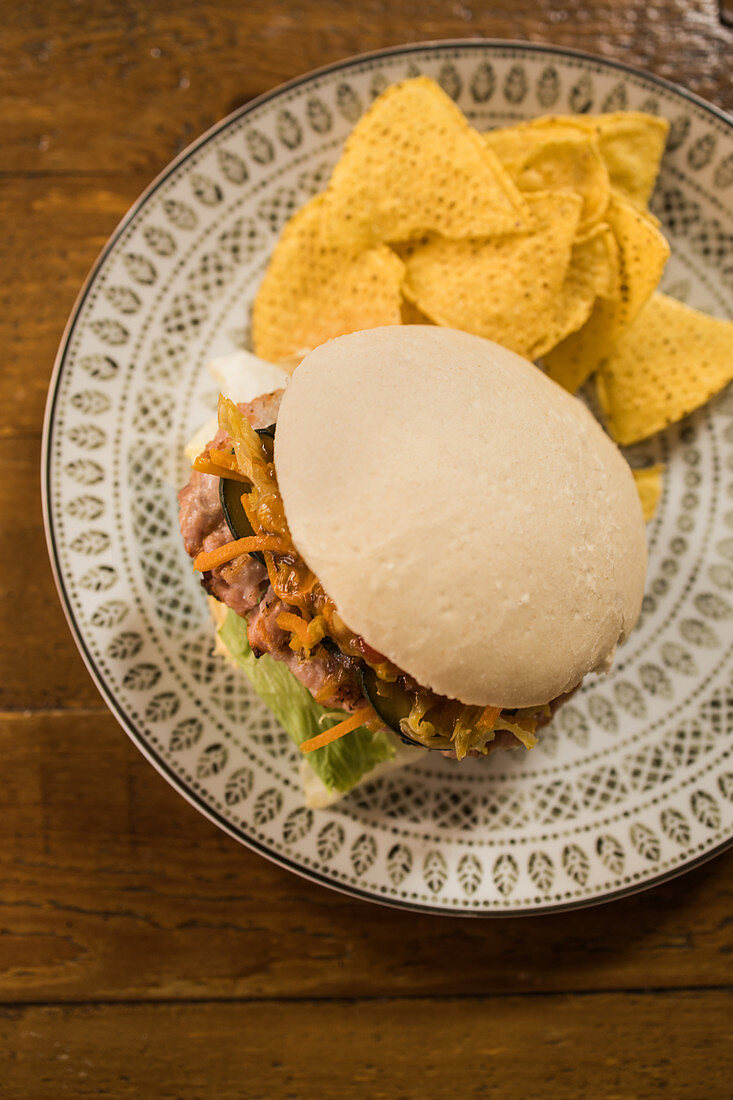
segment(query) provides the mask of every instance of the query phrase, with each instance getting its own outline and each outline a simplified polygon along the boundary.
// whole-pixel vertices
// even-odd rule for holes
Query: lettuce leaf
[[[270,709],[294,742],[298,745],[342,720],[346,714],[329,710],[315,702],[309,691],[295,678],[283,662],[279,662],[267,654],[255,659],[248,641],[245,620],[229,608],[218,634],[234,660],[240,665],[257,693]],[[373,733],[363,726],[338,740],[307,755],[308,763],[330,791],[347,792],[380,762],[394,759],[395,749],[386,733]]]

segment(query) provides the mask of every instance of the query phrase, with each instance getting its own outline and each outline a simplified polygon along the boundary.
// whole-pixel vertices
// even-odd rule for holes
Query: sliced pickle
[[[251,537],[255,534],[241,501],[242,494],[251,491],[249,486],[233,479],[220,477],[219,482],[219,495],[224,517],[232,535],[236,539]],[[265,565],[264,555],[259,551],[254,551],[250,554]]]
[[[273,462],[274,446],[274,442],[276,425],[274,424],[256,430],[257,434],[261,437],[262,443],[268,462]]]
[[[425,747],[402,731],[399,721],[409,716],[414,701],[412,695],[401,687],[398,683],[381,680],[370,666],[364,666],[359,673],[363,692],[368,701],[387,727],[407,744]]]
[[[407,744],[429,749],[449,750],[456,747],[454,740],[457,724],[463,715],[465,721],[467,707],[454,701],[435,699],[435,705],[429,709],[429,723],[436,731],[432,734],[426,734],[424,740],[420,740],[406,733],[401,726],[401,721],[409,716],[416,699],[415,695],[401,686],[398,682],[388,682],[380,679],[371,667],[365,666],[359,673],[363,693],[384,724]],[[468,708],[471,720],[477,720],[482,711],[481,707]]]
[[[250,492],[250,487],[243,483],[229,478],[219,478],[219,495],[224,517],[231,533],[235,539],[255,536],[254,532],[241,501],[242,494]],[[275,429],[275,424],[256,430],[262,441],[263,448],[269,462],[272,458]],[[259,551],[254,551],[250,554],[265,565],[264,555]]]

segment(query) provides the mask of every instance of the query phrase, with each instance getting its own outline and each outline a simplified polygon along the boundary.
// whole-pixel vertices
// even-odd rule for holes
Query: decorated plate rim
[[[85,302],[102,266],[124,232],[155,192],[177,169],[224,130],[264,104],[318,78],[389,57],[453,49],[461,51],[512,51],[568,58],[607,69],[616,70],[663,88],[697,107],[729,128],[733,128],[733,116],[681,85],[633,65],[571,47],[509,39],[471,37],[412,42],[356,54],[306,72],[267,91],[235,109],[206,130],[178,154],[151,180],[115,227],[87,274],[65,325],[50,378],[42,428],[41,493],[44,529],[53,577],[70,632],[96,688],[123,730],[167,782],[206,818],[238,842],[282,868],[346,896],[354,897],[388,908],[447,917],[502,918],[558,913],[593,907],[637,894],[672,880],[708,862],[733,846],[733,835],[712,848],[656,876],[605,893],[564,902],[511,909],[475,910],[444,906],[432,906],[382,894],[342,882],[313,867],[308,867],[277,852],[235,825],[192,791],[153,747],[119,703],[88,649],[82,629],[75,617],[58,558],[50,493],[51,449],[55,413],[67,351]]]

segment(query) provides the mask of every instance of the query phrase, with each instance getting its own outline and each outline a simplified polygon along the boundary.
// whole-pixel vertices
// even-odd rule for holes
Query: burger
[[[296,743],[313,778],[306,785],[310,804],[322,804],[401,759],[436,751],[456,760],[487,757],[499,749],[532,749],[540,731],[589,673],[606,671],[640,613],[647,563],[644,519],[630,466],[586,407],[531,363],[495,343],[461,331],[429,325],[401,325],[361,331],[331,340],[305,355],[285,387],[242,404],[220,397],[217,432],[195,459],[191,479],[179,495],[183,542],[215,607],[219,643],[244,671]]]

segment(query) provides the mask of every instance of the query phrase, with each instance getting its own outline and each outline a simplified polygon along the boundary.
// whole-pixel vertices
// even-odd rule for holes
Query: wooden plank
[[[0,237],[0,269],[5,274],[0,299],[0,344],[3,348],[3,368],[0,374],[0,407],[8,411],[0,426],[0,451],[5,475],[0,484],[0,709],[79,707],[101,707],[101,700],[75,648],[59,604],[46,555],[39,496],[41,425],[48,383],[63,327],[83,280],[110,233],[147,181],[142,176],[115,179],[0,180],[0,218],[7,231]]]
[[[107,179],[0,179],[0,221],[4,228],[0,240],[0,269],[4,273],[0,293],[0,346],[4,349],[0,377],[0,407],[6,411],[0,426],[0,437],[40,433],[48,382],[66,320],[89,269],[119,220],[146,184],[146,176]]]
[[[647,68],[690,87],[728,109],[733,103],[729,72],[732,32],[720,23],[716,3],[683,0],[649,3],[644,0],[568,0],[560,9],[531,0],[499,0],[493,3],[446,4],[441,0],[425,0],[418,6],[402,3],[386,4],[378,0],[325,0],[293,6],[289,0],[269,0],[266,17],[259,6],[231,0],[181,0],[176,5],[138,0],[124,4],[35,0],[6,0],[0,49],[0,116],[3,120],[3,170],[12,172],[123,170],[155,172],[195,136],[240,103],[310,69],[363,51],[410,41],[457,37],[508,37],[585,49]]]
[[[57,596],[46,551],[38,489],[40,465],[40,437],[34,436],[0,437],[0,463],[4,472],[0,482],[0,662],[0,709],[102,707],[102,702],[74,645]]]
[[[3,813],[0,817],[0,1002],[204,998],[482,994],[504,992],[715,986],[730,979],[732,852],[657,890],[596,909],[555,916],[477,921],[403,913],[352,900],[283,871],[223,835],[177,795],[131,745],[109,714],[5,716],[0,723],[0,757],[3,761]]]
[[[730,996],[720,992],[680,994],[409,1000],[328,1003],[137,1005],[5,1010],[0,1017],[0,1049],[5,1050],[4,1095],[56,1099],[61,1095],[168,1098],[216,1097],[220,1100],[302,1098],[341,1100],[345,1097],[404,1098],[423,1097],[607,1097],[616,1100],[638,1100],[665,1095],[693,1100],[730,1097],[730,1075],[733,1068]],[[714,1029],[712,1021],[729,1021]]]

